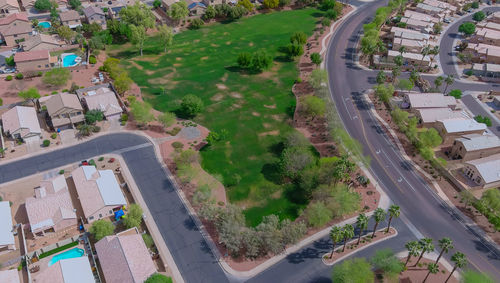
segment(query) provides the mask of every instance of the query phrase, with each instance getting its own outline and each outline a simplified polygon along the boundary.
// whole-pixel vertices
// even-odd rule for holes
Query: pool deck
[[[84,246],[83,245],[79,243],[78,245],[67,249],[60,252],[52,255],[48,257],[46,257],[42,259],[37,262],[30,264],[29,268],[32,268],[39,265],[40,269],[38,272],[32,274],[33,279],[36,279],[37,274],[39,274],[43,272],[45,270],[51,267],[48,266],[48,265],[52,258],[55,256],[67,251],[75,248],[79,248],[85,250]],[[83,256],[87,256],[86,254]]]

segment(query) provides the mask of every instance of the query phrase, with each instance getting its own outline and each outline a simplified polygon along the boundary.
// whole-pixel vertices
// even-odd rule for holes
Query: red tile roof
[[[48,50],[39,50],[39,51],[19,52],[14,55],[14,60],[16,63],[19,62],[30,61],[34,60],[49,59],[50,55]]]
[[[4,18],[1,18],[0,21],[0,25],[7,25],[11,23],[16,20],[19,20],[29,22],[28,18],[26,13],[16,13]]]

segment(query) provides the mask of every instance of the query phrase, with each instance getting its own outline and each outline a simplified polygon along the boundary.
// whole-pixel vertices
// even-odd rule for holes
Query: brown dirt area
[[[427,274],[428,272],[427,265],[436,261],[434,261],[426,258],[422,258],[418,266],[413,266],[418,258],[413,257],[409,262],[407,266],[407,270],[402,273],[399,277],[401,282],[422,282]],[[439,272],[436,274],[430,274],[426,282],[433,283],[444,282],[448,277],[450,273],[441,263],[438,263],[439,267]],[[451,283],[457,283],[459,282],[453,275],[448,282]],[[406,258],[402,261],[405,262]]]

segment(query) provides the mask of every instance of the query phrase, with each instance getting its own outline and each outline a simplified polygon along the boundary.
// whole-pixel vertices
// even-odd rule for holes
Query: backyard
[[[274,180],[279,149],[276,145],[282,140],[282,136],[294,130],[287,121],[291,119],[295,105],[295,99],[291,91],[292,86],[298,75],[296,62],[290,61],[279,49],[288,44],[291,35],[299,30],[311,35],[321,14],[316,8],[262,14],[230,23],[217,23],[205,26],[198,30],[189,30],[175,35],[172,45],[165,54],[158,38],[149,38],[144,47],[144,56],[139,56],[139,50],[129,44],[111,46],[108,50],[109,55],[119,58],[147,100],[158,110],[176,112],[183,96],[193,94],[203,99],[206,108],[194,120],[212,131],[224,135],[224,140],[202,149],[202,165],[205,170],[223,182],[230,201],[244,208],[247,222],[255,227],[264,215],[275,214],[282,218],[295,219],[304,204],[294,203],[285,196],[286,188]],[[236,62],[239,52],[253,52],[263,49],[274,58],[272,68],[259,74],[250,74],[239,69]]]

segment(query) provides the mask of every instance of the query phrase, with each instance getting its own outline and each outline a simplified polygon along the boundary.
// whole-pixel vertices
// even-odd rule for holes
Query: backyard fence
[[[70,238],[67,238],[56,243],[51,245],[49,245],[34,251],[27,254],[29,258],[33,258],[34,255],[40,255],[40,254],[48,252],[52,250],[71,243],[77,241],[80,237],[80,235],[76,235]]]

